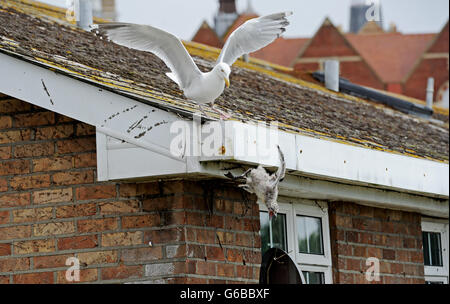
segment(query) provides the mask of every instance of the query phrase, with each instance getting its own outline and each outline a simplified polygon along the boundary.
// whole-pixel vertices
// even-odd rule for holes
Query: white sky
[[[190,40],[204,19],[212,25],[214,16],[218,8],[218,0],[116,0],[119,17],[119,21],[153,25],[170,32],[186,40]],[[285,36],[292,37],[311,37],[328,15],[335,25],[342,25],[346,31],[349,26],[349,13],[351,0],[253,0],[253,6],[258,14],[262,15],[282,11],[292,10],[295,14],[290,18],[291,23]],[[396,23],[398,30],[405,33],[418,33],[439,32],[448,20],[449,13],[449,0],[381,0],[385,28],[392,22]],[[66,7],[66,0],[40,0],[43,2]],[[248,0],[237,0],[239,13],[245,10]]]

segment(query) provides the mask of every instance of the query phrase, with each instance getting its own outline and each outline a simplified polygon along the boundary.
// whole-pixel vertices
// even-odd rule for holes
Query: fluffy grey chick
[[[258,202],[264,203],[267,207],[269,211],[269,217],[271,221],[273,216],[277,216],[279,209],[277,201],[278,195],[278,186],[280,181],[282,181],[285,175],[286,166],[284,156],[279,146],[278,147],[280,161],[280,165],[277,171],[270,175],[261,165],[254,169],[250,169],[240,176],[235,177],[230,173],[226,174],[226,176],[235,180],[241,179],[245,179],[245,184],[238,185],[249,193],[253,193],[257,196]]]

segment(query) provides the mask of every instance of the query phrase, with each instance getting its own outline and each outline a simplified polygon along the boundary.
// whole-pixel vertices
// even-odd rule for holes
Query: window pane
[[[441,285],[445,283],[441,281],[440,281],[426,281],[426,284],[433,285]]]
[[[322,272],[313,272],[303,271],[303,275],[307,284],[325,284],[324,273]]]
[[[322,227],[322,223],[320,218],[301,216],[297,216],[297,226],[298,236],[299,252],[309,254],[316,254],[323,255]]]
[[[271,228],[270,223],[269,216],[268,212],[262,211],[260,213],[261,236],[262,250],[262,255],[264,255],[266,251],[272,247],[275,248],[279,248],[287,252],[287,248],[286,221],[286,215],[278,213],[277,217],[272,218]],[[270,231],[272,231],[272,245],[271,247]]]
[[[440,233],[432,232],[423,232],[423,239],[424,261],[425,266],[443,266],[442,256],[441,241],[441,237]]]

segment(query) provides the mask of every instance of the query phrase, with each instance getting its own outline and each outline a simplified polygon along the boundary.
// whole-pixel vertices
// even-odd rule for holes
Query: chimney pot
[[[434,78],[429,76],[428,81],[426,93],[426,106],[431,109],[432,109],[433,105],[434,93]]]
[[[339,83],[340,77],[339,79],[340,69],[340,64],[338,60],[329,60],[325,61],[324,69],[325,79],[325,85],[327,89],[337,92],[339,92]]]
[[[235,0],[220,0],[220,6],[219,11],[223,13],[229,13],[234,14],[232,13],[237,13]]]
[[[79,18],[77,18],[77,26],[82,29],[88,31],[90,30],[90,27],[93,23],[93,6],[91,0],[79,0]]]

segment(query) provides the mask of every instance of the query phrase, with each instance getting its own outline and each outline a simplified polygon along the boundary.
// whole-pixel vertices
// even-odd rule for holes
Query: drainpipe
[[[429,80],[428,81],[426,93],[426,104],[427,108],[432,109],[433,105],[434,93],[434,79],[435,78],[431,77],[427,79]]]
[[[82,29],[88,31],[92,30],[91,29],[90,27],[93,23],[93,8],[91,0],[78,0],[79,2],[79,18],[77,18],[77,26]]]
[[[337,92],[339,92],[339,84],[340,78],[339,80],[340,66],[339,61],[335,60],[326,60],[325,63],[324,67],[325,73],[325,85],[327,89]]]

